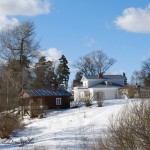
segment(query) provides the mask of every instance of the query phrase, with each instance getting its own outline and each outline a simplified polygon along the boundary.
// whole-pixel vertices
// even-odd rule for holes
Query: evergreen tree
[[[125,85],[129,84],[127,82],[127,78],[125,73],[123,72],[124,81],[124,85]]]
[[[52,67],[53,62],[51,61],[46,61],[46,60],[45,56],[42,56],[37,63],[36,62],[34,73],[35,71],[35,79],[33,84],[33,88],[38,89],[51,89],[52,87],[54,76],[53,65]]]
[[[144,86],[147,87],[145,88],[150,87],[150,74],[148,74],[147,77],[144,78]]]
[[[83,73],[79,71],[79,72],[76,73],[75,78],[73,81],[73,87],[78,86],[82,85],[81,84],[81,81]]]
[[[67,90],[69,78],[70,72],[70,68],[68,66],[68,62],[65,56],[63,54],[62,57],[59,59],[60,63],[57,69],[57,81],[59,85],[64,85]]]

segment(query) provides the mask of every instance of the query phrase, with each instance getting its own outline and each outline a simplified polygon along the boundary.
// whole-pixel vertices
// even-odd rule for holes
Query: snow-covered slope
[[[78,108],[55,111],[48,112],[44,119],[39,119],[25,120],[29,123],[28,124],[25,128],[17,133],[13,139],[9,141],[5,141],[5,144],[0,144],[0,149],[34,149],[35,147],[43,150],[44,149],[53,150],[61,149],[59,150],[67,149],[71,149],[76,150],[81,149],[81,146],[86,137],[93,139],[94,139],[98,136],[103,133],[103,131],[107,129],[107,127],[108,121],[112,114],[117,113],[121,110],[124,105],[130,102],[131,102],[131,100],[125,99],[118,99],[114,100],[108,100],[104,102],[104,106],[100,108],[95,104],[90,107],[85,107],[83,106]],[[21,142],[23,143],[24,140],[26,143],[23,148],[19,148]],[[33,142],[28,142],[28,140],[30,141],[31,140]]]

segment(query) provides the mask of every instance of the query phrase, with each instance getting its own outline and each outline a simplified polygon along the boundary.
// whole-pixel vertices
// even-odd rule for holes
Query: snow
[[[27,117],[24,121],[27,125],[26,124],[25,128],[15,133],[15,136],[11,139],[13,140],[1,140],[0,143],[0,149],[16,150],[23,149],[35,149],[58,150],[68,149],[71,150],[82,149],[82,144],[86,137],[89,139],[93,140],[101,134],[107,129],[107,124],[108,126],[109,119],[112,115],[113,114],[117,114],[122,109],[125,104],[130,103],[136,100],[122,99],[117,99],[113,100],[105,100],[104,103],[103,107],[97,107],[96,103],[94,103],[91,107],[87,107],[83,106],[76,108],[72,109],[68,109],[56,111],[57,110],[50,111],[46,114],[44,118],[40,119],[27,119]],[[24,140],[26,144],[22,147],[20,147],[23,142]]]

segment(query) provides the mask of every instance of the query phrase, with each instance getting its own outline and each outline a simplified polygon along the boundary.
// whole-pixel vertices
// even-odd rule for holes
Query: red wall
[[[35,100],[42,99],[42,104],[45,105],[46,105],[47,109],[63,109],[70,108],[70,101],[69,97],[65,96],[56,96],[58,97],[54,96],[48,96],[50,97],[43,96],[45,97],[33,97],[26,99],[24,99],[24,101],[26,104],[26,105],[30,104],[30,100],[33,100],[35,102],[37,101]],[[61,105],[56,105],[56,98],[61,98]]]
[[[43,98],[43,102],[48,108],[49,109],[57,109],[70,108],[70,102],[69,97],[68,97],[62,96],[64,97],[43,97],[42,100]],[[56,98],[61,98],[61,103],[62,101],[61,105],[56,105]]]

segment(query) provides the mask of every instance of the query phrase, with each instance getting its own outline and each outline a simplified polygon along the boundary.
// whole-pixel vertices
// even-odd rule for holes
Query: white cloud
[[[119,17],[115,20],[115,22],[118,28],[131,32],[144,33],[150,33],[150,5],[147,5],[149,6],[144,9],[140,8],[133,8],[135,7],[125,9],[123,12],[123,15]]]
[[[15,25],[19,24],[19,21],[15,18],[10,18],[10,19],[7,17],[0,16],[0,32],[2,29],[6,29],[14,27]]]
[[[62,54],[62,52],[55,48],[49,48],[48,50],[44,51],[41,52],[42,57],[43,56],[47,56],[46,57],[47,60],[56,61],[61,58]]]
[[[46,14],[49,13],[50,9],[50,4],[48,0],[2,0],[0,2],[0,30],[4,29],[9,27],[10,28],[18,24],[19,22],[17,18],[13,18],[16,16],[33,16],[42,14]]]
[[[4,1],[0,1],[0,15],[5,16],[16,16],[20,15],[25,16],[32,16],[42,14],[48,13],[49,12],[50,2],[49,4],[48,0],[2,0]]]

